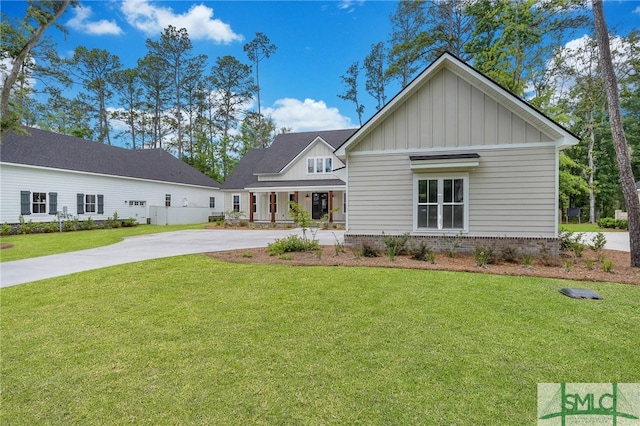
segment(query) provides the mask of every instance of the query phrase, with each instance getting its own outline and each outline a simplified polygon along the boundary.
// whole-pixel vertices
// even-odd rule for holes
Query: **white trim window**
[[[34,214],[43,213],[47,213],[46,209],[47,203],[46,193],[42,192],[32,192],[32,210]]]
[[[468,230],[468,174],[443,175],[429,174],[421,174],[414,177],[414,189],[415,205],[414,230],[419,231],[434,231],[447,232],[452,231],[459,232]]]
[[[307,174],[328,174],[333,172],[332,163],[332,157],[308,157],[307,160]]]
[[[240,194],[232,194],[232,211],[236,212],[240,212]]]
[[[85,207],[84,209],[85,213],[96,213],[97,209],[96,208],[97,204],[96,203],[96,195],[92,194],[85,194]]]

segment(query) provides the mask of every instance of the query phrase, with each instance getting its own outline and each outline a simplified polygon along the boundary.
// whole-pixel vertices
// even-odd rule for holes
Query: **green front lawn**
[[[640,286],[590,282],[587,286],[603,295],[603,301],[569,299],[558,292],[561,287],[585,287],[584,283],[545,279],[396,269],[243,265],[220,262],[202,255],[191,255],[112,267],[0,290],[1,369],[0,424],[22,425],[41,424],[222,424],[536,424],[537,382],[635,382],[640,375]]]
[[[150,225],[140,225],[133,227],[81,231],[2,236],[0,240],[3,243],[12,244],[11,249],[0,250],[0,261],[3,262],[88,249],[109,245],[119,242],[125,237],[139,235],[188,229],[203,229],[206,224],[197,224],[195,225],[170,225],[166,226]]]

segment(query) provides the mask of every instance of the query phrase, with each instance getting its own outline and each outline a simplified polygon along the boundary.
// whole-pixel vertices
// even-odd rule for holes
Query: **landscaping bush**
[[[628,220],[611,218],[602,218],[597,221],[597,226],[601,228],[612,229],[628,229]]]
[[[281,239],[276,239],[273,243],[269,243],[267,248],[270,255],[281,255],[288,252],[300,252],[316,250],[319,246],[318,240],[308,240],[295,235],[289,235],[288,237]]]
[[[5,222],[0,228],[0,235],[10,235],[12,232],[12,228],[9,224]]]
[[[435,253],[427,244],[423,243],[418,246],[413,246],[409,251],[409,255],[415,260],[424,261],[428,261],[435,264]]]
[[[583,241],[584,233],[575,233],[570,231],[564,230],[560,230],[559,237],[561,241],[561,249],[564,251],[572,251],[575,257],[581,257],[585,247]]]
[[[372,246],[366,243],[363,243],[361,253],[363,257],[373,258],[378,257],[379,257],[379,250]]]
[[[474,251],[474,255],[475,261],[477,266],[481,267],[485,267],[490,264],[495,263],[496,260],[492,249],[483,247],[476,247]]]
[[[502,249],[501,256],[502,260],[508,263],[518,263],[519,257],[517,249],[512,247],[507,246]]]
[[[409,238],[409,234],[405,234],[394,236],[388,236],[384,237],[383,241],[385,245],[386,249],[385,251],[389,259],[389,260],[393,261],[397,255],[402,254],[405,250],[405,246]]]

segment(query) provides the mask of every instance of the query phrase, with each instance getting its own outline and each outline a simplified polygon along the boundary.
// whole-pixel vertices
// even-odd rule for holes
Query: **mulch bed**
[[[613,268],[608,272],[603,270],[603,264],[595,253],[587,249],[580,258],[564,256],[551,262],[534,259],[527,267],[520,261],[516,263],[502,262],[481,267],[477,266],[473,254],[459,254],[453,257],[443,253],[436,254],[435,263],[415,260],[408,256],[398,256],[392,261],[384,255],[372,258],[355,256],[348,247],[337,254],[334,246],[323,246],[321,255],[314,252],[304,252],[288,253],[283,256],[270,256],[265,248],[235,250],[222,252],[208,253],[209,257],[231,262],[273,264],[304,266],[346,266],[403,268],[433,270],[459,271],[503,275],[543,277],[581,281],[600,282],[610,282],[640,285],[640,268],[631,268],[630,263],[630,253],[603,249],[601,258],[610,260]]]

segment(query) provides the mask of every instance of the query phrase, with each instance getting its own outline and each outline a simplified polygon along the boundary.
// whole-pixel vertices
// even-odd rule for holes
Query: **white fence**
[[[196,207],[161,207],[149,206],[149,212],[150,224],[157,225],[179,225],[204,223],[208,222],[210,216],[221,216],[223,213],[217,212],[210,208]]]

